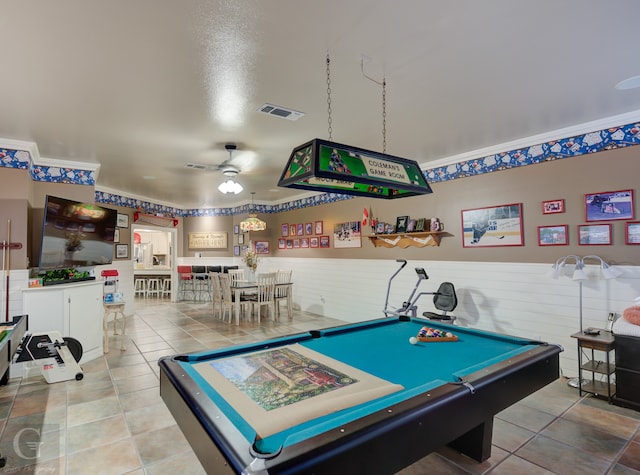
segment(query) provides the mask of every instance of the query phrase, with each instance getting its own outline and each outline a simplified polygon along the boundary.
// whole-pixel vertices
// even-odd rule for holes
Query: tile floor
[[[212,319],[208,304],[184,303],[141,299],[136,301],[136,313],[127,320],[126,351],[120,351],[120,336],[111,337],[111,352],[103,357],[83,365],[84,380],[47,384],[37,370],[30,371],[24,379],[16,378],[0,390],[0,453],[7,457],[7,465],[0,473],[85,474],[200,474],[204,471],[159,396],[157,359],[161,356],[260,340],[278,335],[334,325],[343,322],[297,312],[292,321],[253,323],[247,322],[238,327]],[[577,390],[567,386],[564,380],[559,380],[502,412],[495,419],[492,457],[483,463],[478,463],[445,447],[401,471],[402,475],[419,474],[640,474],[640,413],[611,405],[591,397],[578,397]],[[39,441],[39,456],[28,446],[14,450],[13,441],[30,433]]]

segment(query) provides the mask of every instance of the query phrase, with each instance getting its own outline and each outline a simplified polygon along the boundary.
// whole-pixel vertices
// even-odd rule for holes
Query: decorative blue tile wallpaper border
[[[428,182],[441,182],[554,160],[594,153],[605,150],[640,145],[640,122],[621,126],[552,141],[519,149],[504,152],[427,170],[423,172]],[[352,196],[330,193],[303,198],[276,205],[245,205],[229,208],[180,209],[104,192],[95,191],[95,202],[140,210],[145,213],[179,217],[204,216],[230,216],[246,213],[250,211],[262,214],[272,214],[350,199]],[[33,165],[29,151],[0,149],[0,166],[9,168],[28,169],[31,177],[34,181],[91,185],[95,185],[95,171]]]

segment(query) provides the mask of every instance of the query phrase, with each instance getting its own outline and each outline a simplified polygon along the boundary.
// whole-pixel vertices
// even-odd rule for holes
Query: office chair
[[[442,282],[433,298],[433,303],[436,309],[441,311],[443,313],[429,312],[423,312],[423,316],[429,319],[449,323],[453,323],[456,317],[452,315],[448,314],[448,312],[452,312],[457,306],[457,298],[453,284],[449,282]]]

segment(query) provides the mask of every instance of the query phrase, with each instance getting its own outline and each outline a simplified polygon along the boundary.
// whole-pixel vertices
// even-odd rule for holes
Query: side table
[[[615,385],[611,381],[611,376],[615,371],[615,365],[611,363],[611,351],[615,349],[615,337],[610,331],[600,330],[600,334],[587,334],[580,332],[570,335],[578,340],[578,356],[579,372],[578,377],[579,383],[578,385],[580,397],[584,393],[592,394],[597,397],[605,398],[611,404],[616,390]],[[604,352],[605,361],[596,360],[595,355],[596,351]],[[606,381],[596,380],[596,374],[605,375]],[[591,378],[583,379],[583,371],[590,373]],[[590,359],[587,353],[583,350],[590,350]]]

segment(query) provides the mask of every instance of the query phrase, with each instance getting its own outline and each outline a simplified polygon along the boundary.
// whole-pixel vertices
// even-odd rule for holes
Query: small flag
[[[366,207],[363,209],[362,226],[364,227],[368,225],[369,212],[368,211]]]

